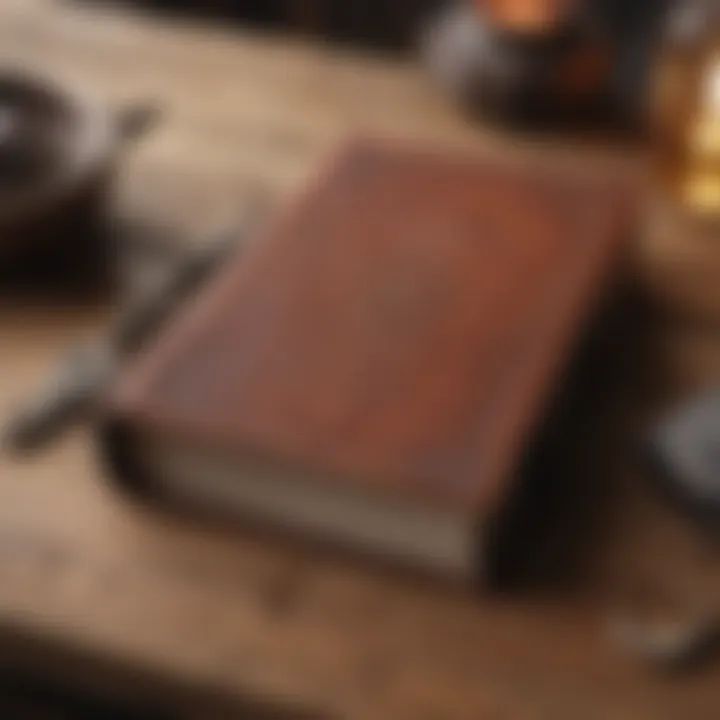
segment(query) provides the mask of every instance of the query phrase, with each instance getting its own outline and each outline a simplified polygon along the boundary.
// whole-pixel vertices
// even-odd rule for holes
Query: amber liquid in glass
[[[661,179],[673,196],[686,210],[702,216],[720,216],[720,33],[718,28],[704,24],[702,35],[689,38],[666,49],[656,68],[655,102],[656,160]]]

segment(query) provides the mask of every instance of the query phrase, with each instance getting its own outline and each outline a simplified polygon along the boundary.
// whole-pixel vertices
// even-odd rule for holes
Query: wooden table
[[[608,606],[635,575],[689,597],[718,597],[717,565],[703,544],[637,482],[630,482],[612,520],[612,534],[582,583],[571,592],[483,600],[276,541],[186,523],[124,502],[103,479],[87,431],[80,429],[43,456],[22,462],[0,459],[0,656],[5,661],[139,699],[151,697],[198,716],[303,716],[386,719],[506,718],[510,720],[624,718],[708,720],[720,714],[719,663],[670,682],[625,657],[604,637],[603,622]],[[361,130],[463,148],[467,152],[503,153],[510,161],[594,164],[596,171],[616,172],[627,164],[624,158],[592,149],[550,150],[480,131],[449,106],[412,64],[348,55],[319,46],[259,38],[237,30],[190,27],[47,0],[7,0],[0,5],[0,52],[1,58],[72,76],[117,105],[143,96],[160,100],[168,116],[154,135],[130,153],[118,182],[117,203],[123,211],[193,233],[234,209],[243,194],[260,182],[282,202],[346,133]],[[26,303],[0,300],[0,407],[5,408],[36,385],[57,352],[102,321],[102,311],[87,305]],[[684,341],[678,376],[699,383],[716,374],[717,342]]]

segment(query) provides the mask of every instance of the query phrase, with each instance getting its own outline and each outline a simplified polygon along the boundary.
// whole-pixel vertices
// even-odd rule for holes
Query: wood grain
[[[256,708],[331,717],[387,719],[508,718],[512,720],[713,718],[717,710],[718,663],[670,683],[625,658],[602,637],[605,606],[639,578],[656,588],[708,597],[720,591],[716,562],[687,528],[648,494],[629,462],[608,541],[578,590],[544,598],[475,599],[263,539],[197,526],[122,502],[100,476],[86,429],[80,430],[43,457],[23,462],[0,461],[0,656],[128,694],[161,693],[172,704],[199,708],[199,718],[215,712],[206,698],[217,698],[217,715]],[[332,54],[313,45],[261,39],[239,30],[174,26],[46,0],[7,0],[0,5],[1,58],[72,75],[117,105],[141,95],[159,98],[168,111],[163,127],[129,156],[119,181],[119,203],[125,212],[162,221],[189,232],[232,210],[238,196],[255,183],[264,183],[280,197],[299,186],[325,154],[348,132],[365,129],[506,156],[518,162],[592,163],[596,173],[627,168],[627,159],[592,147],[537,147],[482,132],[448,106],[414,67],[367,57]],[[103,320],[98,308],[24,303],[0,299],[0,406],[4,410],[40,379],[55,354]],[[711,379],[718,365],[688,359],[674,365],[679,378],[692,376],[696,385]]]

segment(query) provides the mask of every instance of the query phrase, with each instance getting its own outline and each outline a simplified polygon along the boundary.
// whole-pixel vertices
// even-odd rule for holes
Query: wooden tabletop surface
[[[161,515],[122,500],[101,475],[87,429],[78,429],[47,453],[21,462],[0,457],[0,657],[140,697],[163,691],[166,701],[203,718],[246,710],[249,717],[310,715],[324,717],[410,719],[710,719],[720,716],[720,663],[714,662],[685,677],[667,679],[623,655],[607,638],[604,625],[612,604],[631,582],[642,582],[691,602],[719,597],[718,566],[711,552],[691,530],[631,480],[613,518],[606,546],[582,586],[571,592],[483,599],[267,538],[215,529]],[[0,58],[76,79],[115,107],[142,97],[158,100],[166,115],[152,136],[127,152],[117,184],[117,204],[122,211],[193,234],[231,213],[241,198],[260,184],[279,202],[297,187],[345,134],[368,131],[462,148],[469,152],[503,153],[513,161],[588,163],[611,173],[627,163],[622,152],[543,147],[481,131],[449,105],[411,62],[381,59],[281,38],[261,38],[246,31],[128,16],[82,4],[44,0],[5,0],[0,6]],[[18,302],[5,296],[0,302],[0,407],[4,411],[36,385],[59,352],[102,323],[103,311],[87,303]],[[667,349],[683,382],[699,385],[715,377],[720,343],[679,331],[667,334]]]

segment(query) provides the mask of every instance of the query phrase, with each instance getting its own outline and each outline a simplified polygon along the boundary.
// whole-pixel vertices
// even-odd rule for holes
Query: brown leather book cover
[[[200,446],[213,453],[258,459],[313,473],[354,496],[358,489],[402,505],[425,506],[482,520],[497,514],[513,485],[525,449],[533,437],[617,261],[628,215],[620,194],[591,182],[554,173],[530,173],[489,162],[369,140],[352,141],[307,190],[249,250],[241,253],[131,368],[110,401],[109,424],[115,442],[148,434],[170,439],[179,447]],[[126,457],[117,470],[129,481],[143,474]]]

